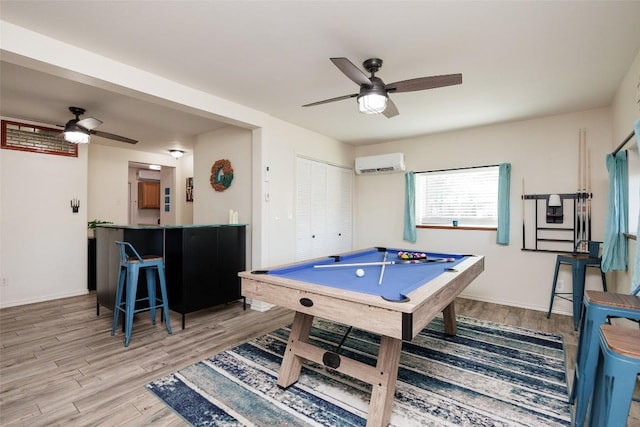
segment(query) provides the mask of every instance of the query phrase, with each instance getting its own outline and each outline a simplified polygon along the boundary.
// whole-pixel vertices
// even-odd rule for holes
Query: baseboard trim
[[[44,302],[88,294],[90,290],[82,290],[84,291],[71,292],[63,294],[49,295],[36,298],[30,298],[22,300],[17,300],[5,302],[6,301],[0,301],[0,309],[37,303]]]
[[[474,295],[469,295],[462,293],[460,297],[472,300],[502,305],[544,312],[548,312],[548,306],[543,307],[534,305],[523,304],[517,303],[510,301],[493,299],[489,298],[485,298]],[[555,314],[573,316],[572,312],[564,310],[558,310],[554,308],[551,312]]]

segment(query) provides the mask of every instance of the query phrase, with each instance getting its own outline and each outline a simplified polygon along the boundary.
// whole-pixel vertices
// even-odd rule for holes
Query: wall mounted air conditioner
[[[357,157],[355,160],[355,171],[357,175],[365,174],[382,173],[401,172],[405,170],[404,153],[391,153],[387,154],[362,157]]]
[[[148,170],[140,169],[137,173],[138,180],[145,181],[160,181],[161,176],[159,171]]]

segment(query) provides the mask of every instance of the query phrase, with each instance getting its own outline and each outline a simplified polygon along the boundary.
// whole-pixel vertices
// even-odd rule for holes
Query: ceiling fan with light
[[[452,74],[417,78],[386,84],[380,78],[375,75],[382,66],[383,60],[376,58],[371,58],[364,61],[362,66],[372,75],[369,77],[349,60],[343,57],[330,59],[347,77],[360,86],[359,93],[337,97],[304,105],[302,107],[309,107],[356,97],[359,105],[359,112],[367,114],[384,114],[387,118],[391,118],[399,114],[397,107],[389,97],[389,93],[396,93],[416,91],[461,84],[462,80],[462,74]]]
[[[92,117],[81,119],[79,117],[85,113],[85,108],[75,107],[72,106],[68,108],[70,112],[75,115],[75,118],[68,121],[64,127],[63,134],[65,141],[78,144],[84,143],[88,143],[90,135],[94,135],[113,140],[133,144],[135,144],[139,141],[125,137],[105,132],[93,130],[102,124],[102,121]]]

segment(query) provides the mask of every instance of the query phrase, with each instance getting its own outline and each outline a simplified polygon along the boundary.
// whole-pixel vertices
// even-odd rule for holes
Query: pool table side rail
[[[414,311],[417,305],[415,301],[399,302],[386,300],[380,296],[366,293],[343,289],[337,287],[288,278],[274,275],[262,274],[256,274],[246,271],[238,274],[242,280],[242,295],[247,297],[254,298],[245,291],[245,281],[249,280],[265,284],[271,284],[276,286],[282,292],[289,290],[307,292],[314,295],[320,295],[335,299],[369,305],[390,310],[410,313]],[[290,296],[287,300],[290,304],[285,306],[295,309],[302,308],[299,302],[299,298],[295,299]],[[271,303],[273,302],[256,297],[258,300]]]
[[[339,253],[329,256],[324,256],[302,260],[286,263],[274,265],[266,269],[259,269],[256,271],[265,272],[283,269],[294,268],[310,264],[319,264],[326,263],[330,259],[337,257],[344,257],[351,256],[358,253],[360,253],[364,250],[355,250]]]
[[[308,290],[289,288],[265,281],[242,278],[242,292],[244,296],[294,310],[298,312],[351,326],[378,334],[401,338],[403,313],[399,311],[380,307],[356,301],[352,301],[347,298],[337,298],[333,296]],[[312,306],[303,306],[300,302],[304,297],[314,302]],[[322,286],[323,288],[334,289]]]
[[[411,339],[432,319],[460,294],[484,269],[484,256],[472,256],[456,266],[456,272],[446,272],[434,279],[426,286],[422,286],[409,294],[410,302],[395,302],[387,301],[378,296],[321,285],[265,274],[257,274],[247,271],[238,273],[242,280],[242,296],[265,302],[329,320],[353,326],[357,328],[400,339]],[[313,301],[313,306],[305,307],[299,302],[303,297]]]

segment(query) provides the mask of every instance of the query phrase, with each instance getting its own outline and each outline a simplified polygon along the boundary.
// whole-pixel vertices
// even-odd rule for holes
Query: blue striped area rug
[[[402,352],[391,422],[391,426],[569,426],[571,421],[567,392],[564,350],[562,336],[462,317],[458,317],[458,331],[455,337],[444,336],[442,318],[436,318],[412,341],[403,343]],[[278,372],[290,329],[285,327],[200,362],[148,384],[147,388],[161,399],[189,424],[200,426],[362,426],[366,424],[370,386],[352,378],[309,362],[304,365],[299,381],[284,391],[276,385]],[[341,354],[375,366],[380,336],[353,329],[343,345]],[[315,319],[311,339],[317,345],[333,350],[346,331],[347,326]]]

